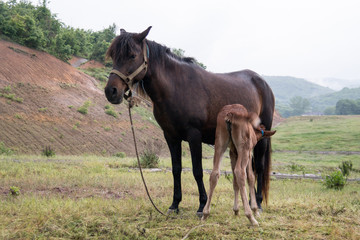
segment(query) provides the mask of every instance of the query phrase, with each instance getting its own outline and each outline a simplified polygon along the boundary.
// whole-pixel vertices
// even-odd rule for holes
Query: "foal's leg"
[[[233,144],[231,144],[230,150],[231,168],[232,166],[233,180],[234,198],[234,203],[233,210],[235,215],[238,215],[239,211],[239,190],[240,192],[239,186],[237,182],[237,179],[234,173],[235,168],[237,160],[237,153],[235,148]]]
[[[192,128],[188,130],[187,135],[187,140],[189,144],[191,155],[193,170],[193,174],[197,184],[199,193],[199,200],[200,204],[197,213],[198,216],[202,216],[203,209],[207,201],[207,197],[203,181],[202,155],[202,136],[200,130],[199,130],[195,128]]]
[[[250,155],[250,160],[247,167],[247,176],[249,188],[250,196],[250,206],[255,216],[258,217],[260,216],[257,205],[255,195],[255,176],[252,167],[252,160]]]
[[[248,200],[246,191],[245,182],[247,177],[246,173],[246,169],[249,161],[248,156],[245,152],[238,152],[238,157],[236,165],[234,170],[234,174],[236,177],[237,182],[240,189],[240,193],[242,200],[244,208],[245,214],[250,221],[252,225],[258,225],[258,223],[254,217],[250,208]],[[242,148],[237,148],[240,149]]]
[[[225,127],[225,129],[217,129],[216,135],[215,146],[215,150],[213,162],[213,169],[210,175],[210,180],[209,178],[210,186],[210,187],[208,199],[205,206],[203,210],[203,215],[202,220],[204,220],[209,216],[210,212],[210,208],[212,196],[220,175],[220,166],[223,155],[226,150],[229,140],[229,136],[227,132]],[[221,126],[218,126],[218,128],[221,128]]]

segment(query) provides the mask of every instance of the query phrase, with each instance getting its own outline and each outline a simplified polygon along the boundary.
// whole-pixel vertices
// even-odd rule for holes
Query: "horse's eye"
[[[135,53],[134,55],[133,53],[130,57],[131,59],[135,59],[136,57]]]

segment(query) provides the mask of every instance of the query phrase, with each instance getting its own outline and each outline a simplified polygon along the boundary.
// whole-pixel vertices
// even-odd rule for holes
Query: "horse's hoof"
[[[239,214],[239,210],[234,210],[234,213],[237,217]]]
[[[207,219],[210,214],[208,213],[203,213],[203,217],[202,215],[201,221],[205,221]]]
[[[174,214],[178,214],[179,213],[179,209],[177,208],[173,209],[169,208],[167,212],[167,215]]]
[[[203,216],[204,215],[203,212],[197,212],[196,215],[201,219]]]

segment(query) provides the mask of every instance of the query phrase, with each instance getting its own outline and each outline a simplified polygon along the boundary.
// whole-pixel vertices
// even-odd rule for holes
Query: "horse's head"
[[[116,104],[120,104],[124,97],[125,92],[129,90],[136,82],[140,81],[145,77],[147,70],[148,48],[145,39],[151,28],[150,27],[141,33],[129,33],[122,29],[121,30],[121,34],[115,38],[107,51],[107,56],[111,58],[113,62],[113,68],[108,79],[108,82],[105,88],[105,94],[109,102]]]

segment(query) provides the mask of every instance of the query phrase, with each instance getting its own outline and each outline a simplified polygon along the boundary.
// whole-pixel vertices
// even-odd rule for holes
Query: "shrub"
[[[146,168],[154,168],[158,167],[159,163],[159,158],[155,153],[148,150],[145,150],[140,157],[140,161],[141,167]]]
[[[3,142],[0,142],[0,155],[9,155],[13,154],[13,149],[12,151],[9,147],[8,149]]]
[[[350,175],[350,171],[352,170],[353,165],[351,161],[343,161],[341,165],[339,165],[339,167],[343,175],[343,176],[348,177]]]
[[[328,188],[339,190],[343,189],[346,183],[346,179],[343,175],[341,171],[337,171],[333,172],[329,175],[325,177],[324,185]]]
[[[158,155],[160,155],[162,149],[162,145],[160,141],[152,140],[154,141],[146,141],[145,144],[145,148],[143,152],[140,157],[140,161],[141,167],[148,168],[155,168],[159,166],[159,164],[160,160]]]
[[[117,118],[118,116],[113,106],[109,105],[106,105],[105,108],[105,113],[114,117]]]
[[[10,195],[15,196],[21,195],[20,194],[20,188],[19,188],[15,186],[11,186],[10,189]]]
[[[126,153],[122,152],[117,152],[119,153],[114,154],[115,157],[124,158],[126,157]]]
[[[85,102],[82,106],[77,109],[77,111],[85,115],[88,113],[88,108],[90,107],[91,103],[91,101],[89,100],[87,101],[85,101]]]
[[[306,167],[298,164],[292,163],[290,166],[290,170],[293,172],[303,172],[304,175],[305,168]]]
[[[47,157],[51,157],[55,156],[55,151],[53,149],[52,150],[50,146],[46,146],[44,150],[43,148],[42,155],[43,155]]]

